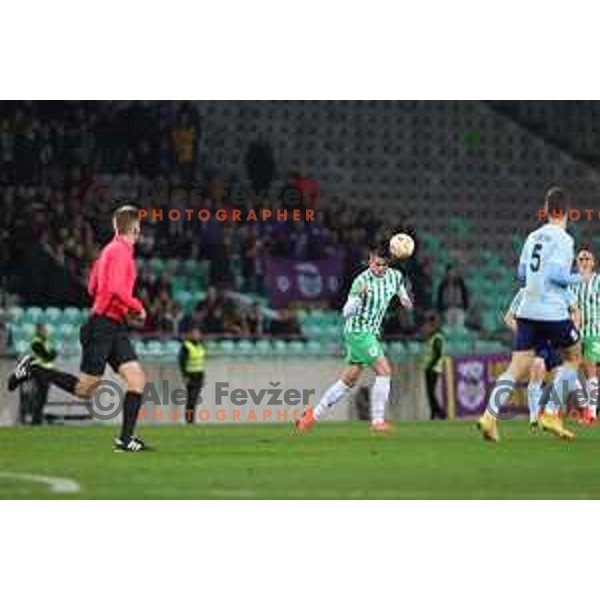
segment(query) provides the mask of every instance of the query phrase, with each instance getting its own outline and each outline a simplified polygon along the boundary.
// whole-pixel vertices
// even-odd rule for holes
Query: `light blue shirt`
[[[515,315],[520,318],[543,321],[562,321],[570,318],[568,297],[565,293],[566,286],[578,280],[578,276],[570,275],[575,254],[573,238],[561,226],[547,224],[529,234],[522,251],[519,264],[519,277],[525,280],[522,297]]]
[[[525,296],[525,289],[521,288],[517,293],[513,299],[509,309],[509,313],[516,316]],[[570,308],[574,308],[577,304],[577,296],[572,290],[563,288],[561,291],[563,294],[565,300]]]

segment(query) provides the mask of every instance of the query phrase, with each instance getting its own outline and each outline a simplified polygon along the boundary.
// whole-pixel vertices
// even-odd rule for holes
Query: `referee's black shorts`
[[[129,337],[128,327],[124,324],[104,316],[92,315],[88,321],[81,327],[80,336],[80,341],[82,349],[81,372],[88,375],[97,376],[103,376],[107,362],[115,372],[125,363],[138,360],[136,353]]]

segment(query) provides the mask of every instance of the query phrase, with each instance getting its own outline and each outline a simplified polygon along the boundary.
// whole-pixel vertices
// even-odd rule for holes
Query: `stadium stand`
[[[44,320],[68,353],[77,351],[78,328],[87,311],[86,276],[100,245],[110,236],[109,219],[113,198],[159,198],[166,188],[171,205],[231,209],[235,189],[263,189],[252,207],[280,207],[285,189],[301,189],[319,216],[315,224],[289,222],[272,228],[228,221],[185,224],[166,220],[145,226],[138,254],[141,296],[150,315],[138,345],[143,357],[173,356],[176,336],[193,322],[215,339],[213,351],[245,355],[336,352],[340,323],[336,311],[346,290],[329,307],[300,307],[295,316],[300,330],[286,342],[276,339],[278,312],[269,308],[264,283],[264,258],[274,256],[311,260],[343,253],[345,280],[361,266],[368,243],[401,229],[413,233],[417,242],[417,254],[405,265],[419,309],[414,319],[393,314],[385,326],[391,340],[390,350],[399,360],[419,348],[404,340],[417,340],[422,312],[433,307],[448,263],[457,266],[471,297],[465,326],[451,332],[451,351],[496,347],[504,340],[501,316],[514,292],[515,253],[527,231],[535,225],[541,197],[550,183],[567,181],[585,207],[597,208],[597,173],[589,163],[595,136],[570,136],[584,146],[570,143],[568,107],[543,108],[555,103],[521,103],[509,106],[478,102],[324,102],[3,102],[0,107],[0,179],[3,210],[0,216],[0,277],[11,351],[23,352],[35,323]],[[600,241],[589,222],[575,223],[576,239]],[[578,128],[586,129],[588,102],[576,107]]]

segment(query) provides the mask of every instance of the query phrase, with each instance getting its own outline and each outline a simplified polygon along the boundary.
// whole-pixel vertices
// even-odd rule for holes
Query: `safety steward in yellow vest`
[[[204,384],[204,365],[206,352],[202,340],[201,332],[198,328],[194,328],[186,333],[179,352],[179,364],[182,375],[186,385],[187,394],[187,398],[185,415],[187,424],[193,424],[195,420],[195,408],[201,391]]]
[[[428,401],[430,406],[431,416],[429,417],[433,420],[437,418],[442,419],[446,419],[446,414],[437,397],[437,387],[438,381],[443,371],[444,364],[445,340],[444,336],[441,330],[439,319],[436,313],[432,312],[428,312],[425,316],[425,320],[423,326],[423,330],[426,340],[426,347],[423,359],[423,363]]]
[[[36,327],[36,332],[31,341],[31,349],[33,356],[32,364],[36,364],[43,368],[53,368],[53,362],[57,356],[57,352],[50,340],[46,324],[40,323]],[[31,422],[32,425],[41,425],[43,418],[43,411],[48,398],[49,384],[47,380],[33,376],[33,392]]]

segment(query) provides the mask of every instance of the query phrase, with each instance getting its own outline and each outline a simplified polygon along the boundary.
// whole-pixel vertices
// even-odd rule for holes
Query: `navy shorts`
[[[560,352],[549,343],[547,342],[536,347],[535,351],[536,355],[544,360],[546,370],[549,372],[561,365],[563,361]]]
[[[568,348],[580,341],[580,335],[572,320],[570,319],[559,321],[542,321],[517,318],[517,333],[515,338],[514,351],[527,351],[536,349],[547,344],[556,349]]]

